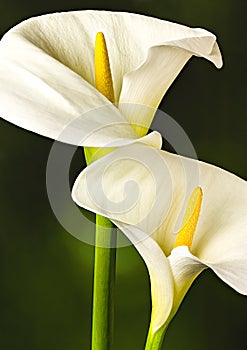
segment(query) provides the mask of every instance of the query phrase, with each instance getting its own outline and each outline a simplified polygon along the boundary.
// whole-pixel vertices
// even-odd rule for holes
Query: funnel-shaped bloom
[[[62,141],[72,144],[95,147],[102,147],[106,144],[124,139],[135,139],[137,135],[128,124],[137,125],[135,128],[139,136],[143,136],[150,125],[154,112],[168,88],[192,55],[201,56],[211,61],[219,68],[223,64],[215,36],[206,30],[191,28],[169,22],[135,14],[100,11],[79,11],[73,12],[52,14],[29,19],[11,29],[2,39],[0,45],[0,95],[1,117],[19,126],[47,137],[57,139],[66,126],[77,119],[77,124],[73,128],[76,134],[81,131],[81,141],[72,132],[62,136]],[[95,36],[98,32],[103,32],[106,38],[112,75],[116,108],[95,86],[94,55]],[[139,104],[152,107],[142,114],[138,106]],[[97,108],[105,105],[103,116],[99,115]],[[85,113],[96,109],[95,113],[90,113],[90,121]]]
[[[201,186],[204,196],[196,234],[190,251],[184,246],[172,249],[175,238],[174,226],[185,199],[186,185],[179,168],[178,158],[158,150],[161,146],[160,137],[156,132],[145,136],[162,97],[186,63],[193,55],[203,57],[211,61],[220,69],[222,62],[220,52],[214,35],[203,29],[190,28],[169,22],[135,14],[98,11],[79,11],[42,16],[28,20],[11,29],[2,39],[0,45],[0,104],[1,116],[10,122],[41,135],[69,143],[89,147],[107,147],[124,146],[93,163],[78,179],[72,195],[78,204],[111,218],[133,242],[147,264],[151,278],[153,302],[152,326],[154,330],[162,326],[177,307],[194,278],[205,266],[210,266],[224,280],[241,292],[246,292],[246,281],[242,278],[246,268],[243,252],[246,243],[244,232],[243,206],[246,202],[246,188],[243,181],[219,169],[203,164],[199,164]],[[103,32],[106,39],[113,85],[114,104],[101,93],[95,83],[94,56],[95,37],[98,32]],[[101,171],[120,155],[124,156],[116,166],[111,167],[103,189],[96,185],[102,180]],[[160,160],[165,160],[172,174],[171,179],[165,171],[161,171],[160,162],[154,158],[157,153]],[[141,169],[142,159],[151,161],[155,176],[149,174],[146,167]],[[126,197],[121,187],[126,176],[128,183],[127,189],[131,195]],[[133,185],[132,177],[140,186],[140,190]],[[105,200],[101,193],[106,193],[109,200]],[[130,153],[135,161],[129,163]],[[166,187],[170,179],[174,185]],[[233,229],[236,234],[235,241],[232,234]],[[144,144],[134,144],[137,140]]]
[[[230,173],[214,166],[194,160],[182,157],[141,144],[133,144],[116,150],[87,167],[76,180],[73,190],[73,198],[80,206],[110,218],[127,236],[133,243],[143,258],[148,268],[151,280],[153,308],[151,326],[152,333],[156,331],[172,318],[177,310],[184,296],[195,278],[205,269],[209,267],[225,282],[240,293],[247,295],[247,185],[245,181]]]

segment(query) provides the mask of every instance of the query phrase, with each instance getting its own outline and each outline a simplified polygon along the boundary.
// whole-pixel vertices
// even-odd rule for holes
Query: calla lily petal
[[[104,33],[106,38],[113,80],[115,97],[117,103],[121,92],[119,108],[129,123],[149,126],[154,112],[152,108],[144,115],[140,113],[139,103],[156,108],[164,93],[192,54],[203,56],[211,60],[219,67],[221,63],[221,57],[213,34],[201,29],[194,29],[169,22],[135,14],[100,11],[75,11],[73,12],[52,14],[29,19],[12,28],[3,38],[0,45],[0,99],[2,116],[9,121],[26,129],[51,138],[57,139],[63,129],[79,117],[90,111],[106,104],[111,123],[122,122],[123,118],[104,96],[96,90],[94,78],[94,44],[96,33],[100,31]],[[88,144],[80,143],[70,136],[61,140],[73,144],[88,146]],[[103,142],[95,138],[90,146],[101,147]],[[84,129],[84,120],[80,117],[80,122],[76,122],[76,128]],[[123,137],[129,138],[129,130],[125,133],[122,129]],[[118,138],[111,129],[112,141]],[[92,125],[97,122],[92,117]],[[134,108],[128,104],[135,104]]]
[[[187,247],[183,246],[175,248],[171,253],[171,255],[167,258],[158,244],[150,237],[146,236],[135,227],[127,225],[117,221],[113,221],[118,228],[127,236],[134,245],[146,264],[149,272],[152,292],[152,309],[151,324],[152,332],[154,333],[173,317],[180,305],[186,293],[195,279],[207,266],[204,264],[196,257],[191,254]]]
[[[175,225],[182,210],[186,195],[187,180],[184,168],[185,164],[181,161],[182,157],[174,156],[172,154],[148,147],[143,144],[138,144],[121,148],[106,156],[100,159],[83,170],[76,180],[72,190],[72,195],[73,199],[78,205],[102,215],[129,225],[135,226],[149,235],[153,234],[154,237],[167,256],[170,254],[175,240],[177,231]],[[195,167],[193,162],[192,166],[187,165],[192,173]]]
[[[175,293],[173,311],[175,313],[188,290],[195,279],[203,270],[208,267],[200,261],[197,257],[192,254],[186,246],[181,246],[172,250],[170,256],[168,257],[172,271],[174,279],[175,289]]]
[[[246,258],[241,251],[233,258],[230,260],[225,259],[225,261],[221,263],[209,264],[203,262],[191,253],[187,247],[181,246],[173,249],[169,257],[168,257],[171,267],[173,276],[174,276],[175,289],[174,308],[178,308],[184,296],[196,277],[205,269],[209,267],[226,283],[236,290],[237,292],[247,295],[247,283],[246,279],[247,269]]]
[[[222,280],[234,289],[240,294],[247,295],[247,282],[246,278],[247,274],[246,251],[246,244],[244,244],[245,250],[242,248],[238,254],[237,253],[235,259],[232,255],[231,259],[228,257],[224,259],[221,263],[207,264]]]
[[[0,48],[0,94],[1,112],[5,119],[26,129],[51,138],[77,145],[103,147],[108,142],[123,138],[132,139],[137,137],[117,108],[113,105],[91,85],[70,69],[23,38],[14,36],[11,41],[2,42]]]
[[[187,199],[194,187],[200,186],[204,193],[199,221],[191,249],[199,259],[206,263],[214,263],[221,262],[228,252],[234,252],[236,247],[240,248],[246,241],[246,215],[245,211],[247,198],[246,182],[238,177],[215,166],[148,147],[143,144],[136,144],[121,148],[104,157],[88,167],[80,174],[74,185],[72,193],[74,199],[78,204],[103,215],[130,225],[135,225],[145,232],[152,235],[168,256],[171,252],[179,227],[179,213],[185,209],[183,205]],[[133,204],[128,208],[123,206],[123,202],[128,194],[132,196],[127,204]],[[98,196],[90,189],[91,181],[95,186]],[[137,189],[130,181],[136,181]],[[152,205],[159,203],[154,211]],[[132,185],[131,190],[128,193],[128,185]],[[198,170],[198,178],[193,174]],[[152,208],[152,215],[147,215]],[[111,184],[114,177],[114,188]],[[111,203],[115,203],[116,205],[111,207]],[[98,193],[98,188],[103,191]],[[162,216],[162,211],[166,211]]]
[[[89,165],[78,177],[75,182],[72,191],[72,195],[73,199],[78,205],[102,215],[128,224],[134,225],[145,232],[154,232],[160,225],[169,211],[172,195],[169,177],[159,150],[138,143],[138,147],[123,147]],[[168,191],[163,185],[164,181],[163,177],[158,176],[154,178],[153,174],[158,174],[163,171],[167,176]]]
[[[152,238],[147,236],[146,234],[135,227],[124,224],[120,222],[114,221],[114,222],[135,246],[137,250],[142,257],[148,269],[151,283],[151,293],[153,301],[151,323],[152,331],[155,332],[166,322],[171,312],[173,304],[174,288],[174,283],[170,265],[168,260],[159,246]]]
[[[44,136],[71,144],[92,147],[110,147],[119,146],[133,142],[139,138],[116,107],[111,103],[91,85],[67,67],[24,39],[14,36],[12,41],[2,42],[0,48],[0,94],[1,112],[5,119],[19,126]],[[149,135],[145,138],[148,142],[154,137]],[[20,52],[16,55],[19,44]]]
[[[155,112],[163,97],[166,92],[179,73],[190,58],[194,55],[204,57],[211,61],[219,68],[223,65],[220,52],[214,35],[204,30],[188,28],[168,22],[164,22],[164,26],[171,32],[168,41],[152,47],[149,49],[147,57],[145,61],[141,66],[124,76],[122,89],[120,97],[119,106],[120,111],[124,114],[127,120],[132,124],[137,125],[136,129],[145,132],[149,129]],[[144,116],[142,112],[143,104],[152,108],[146,110]]]
[[[175,239],[175,235],[177,231],[175,223],[182,206],[177,204],[178,192],[185,193],[185,185],[188,189],[190,194],[194,187],[200,186],[204,192],[199,220],[192,244],[192,252],[202,261],[207,264],[221,263],[229,260],[233,260],[238,256],[244,256],[244,251],[246,251],[246,245],[247,235],[246,231],[247,219],[246,211],[247,205],[247,182],[233,174],[213,165],[183,157],[162,151],[163,158],[165,162],[170,170],[173,180],[174,202],[175,206],[171,205],[171,220],[166,220],[160,227],[154,235],[155,240],[160,244],[167,255],[171,252]],[[171,232],[170,238],[165,232]],[[198,172],[198,179],[196,179],[195,172]],[[183,201],[187,202],[184,196]]]
[[[247,294],[247,259],[246,255],[247,247],[247,233],[246,229],[247,221],[247,185],[245,181],[236,176],[216,167],[204,163],[200,163],[200,176],[205,195],[203,199],[200,219],[198,223],[197,232],[194,238],[192,249],[193,253],[202,261],[214,270],[215,273],[233,288],[243,294]]]
[[[247,236],[246,230],[247,188],[246,182],[238,177],[215,166],[200,162],[200,173],[201,183],[206,194],[203,199],[201,217],[198,223],[198,231],[194,238],[193,245],[193,251],[203,260],[208,260],[208,262],[221,262],[226,258],[232,256],[236,257],[236,249],[242,247],[246,250]]]
[[[246,231],[247,221],[246,211],[247,203],[247,186],[245,181],[230,173],[217,167],[205,163],[179,156],[141,144],[133,144],[114,151],[85,169],[76,180],[72,193],[73,199],[81,206],[95,212],[108,217],[125,233],[134,244],[146,263],[153,280],[165,279],[157,266],[155,274],[149,262],[155,260],[155,255],[160,256],[161,252],[168,257],[174,281],[174,300],[171,315],[175,313],[185,294],[197,275],[207,267],[211,267],[220,278],[241,293],[247,294],[246,274],[247,270],[247,260],[246,249],[247,235]],[[184,209],[187,189],[191,187],[200,186],[203,193],[202,204],[193,242],[190,250],[185,246],[173,247],[175,241],[180,214]],[[135,181],[139,188],[139,193],[135,187],[130,181]],[[163,306],[162,296],[158,295],[157,299]],[[156,325],[161,326],[161,318],[157,316],[158,321]],[[151,249],[141,249],[143,244]],[[157,245],[152,248],[152,239]],[[198,180],[194,175],[198,169]],[[114,187],[111,185],[114,178]],[[152,303],[156,305],[154,298]]]

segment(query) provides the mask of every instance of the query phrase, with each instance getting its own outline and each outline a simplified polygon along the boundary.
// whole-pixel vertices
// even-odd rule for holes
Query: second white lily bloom
[[[245,181],[230,173],[211,165],[182,157],[141,144],[134,144],[117,150],[100,159],[85,169],[77,179],[73,189],[73,199],[81,206],[111,219],[126,235],[133,243],[143,258],[148,268],[151,280],[153,309],[151,325],[153,333],[163,326],[176,312],[184,296],[194,280],[208,266],[225,282],[240,293],[247,294],[247,212],[247,185]],[[191,247],[183,246],[174,247],[176,236],[179,230],[178,224],[182,225],[179,214],[184,211],[184,205],[187,201],[187,195],[196,185],[201,187],[203,195],[199,218]],[[198,180],[193,176],[196,168],[199,172]]]

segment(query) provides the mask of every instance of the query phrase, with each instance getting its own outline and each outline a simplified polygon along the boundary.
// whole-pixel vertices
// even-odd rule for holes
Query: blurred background
[[[1,120],[0,134],[1,146],[0,159],[1,169],[0,178],[1,182],[0,281],[0,348],[11,350],[48,350],[52,349],[69,350],[90,349],[92,283],[94,250],[92,246],[80,242],[65,231],[56,220],[50,207],[46,192],[46,163],[52,141],[23,130]],[[36,1],[32,3],[26,0],[5,0],[0,3],[0,31],[2,35],[10,28],[22,20],[39,14],[80,9],[109,9],[141,13],[193,26],[205,28],[217,34],[224,60],[224,68],[219,71],[207,61],[193,58],[173,85],[162,103],[162,109],[175,118],[189,135],[200,159],[220,166],[242,177],[246,178],[246,61],[247,57],[246,42],[246,14],[244,0],[218,0],[214,2],[205,0],[132,0],[128,1],[118,0],[118,6],[107,0]],[[246,319],[247,300],[224,284],[210,271],[206,271],[195,282],[168,331],[164,346],[166,350],[191,350],[246,349],[247,337]],[[115,349],[120,349],[143,350],[148,326],[150,309],[149,278],[143,262],[133,247],[119,248],[117,264],[116,307],[116,330]],[[72,180],[83,165],[77,153],[71,171]],[[92,225],[81,229],[92,230]]]

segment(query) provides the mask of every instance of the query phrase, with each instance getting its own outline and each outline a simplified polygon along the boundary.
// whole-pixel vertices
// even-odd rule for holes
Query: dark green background
[[[52,349],[69,350],[90,349],[90,319],[93,264],[93,247],[83,244],[64,231],[54,217],[47,198],[45,182],[46,163],[52,141],[20,129],[2,120],[0,131],[1,196],[0,271],[0,348],[11,350],[48,350]],[[46,1],[30,3],[26,0],[20,2],[10,0],[0,4],[0,28],[1,34],[23,19],[36,15],[55,11],[92,8],[122,10],[146,14],[194,26],[203,27],[217,34],[224,58],[224,68],[219,71],[202,59],[192,59],[170,90],[162,104],[162,108],[176,119],[191,138],[199,158],[218,165],[244,177],[246,176],[246,48],[246,13],[243,1],[237,0],[198,1],[194,0],[181,1],[175,0],[133,0],[128,2],[120,0],[118,5],[113,5],[111,1]],[[206,271],[194,284],[168,331],[164,349],[169,350],[246,349],[247,337],[247,327],[246,323],[247,301],[214,276],[212,272]],[[116,350],[128,349],[133,350],[143,349],[148,325],[150,305],[149,296],[149,280],[144,264],[133,247],[119,249],[116,294]],[[80,170],[80,155],[77,154],[72,171],[72,179]]]

